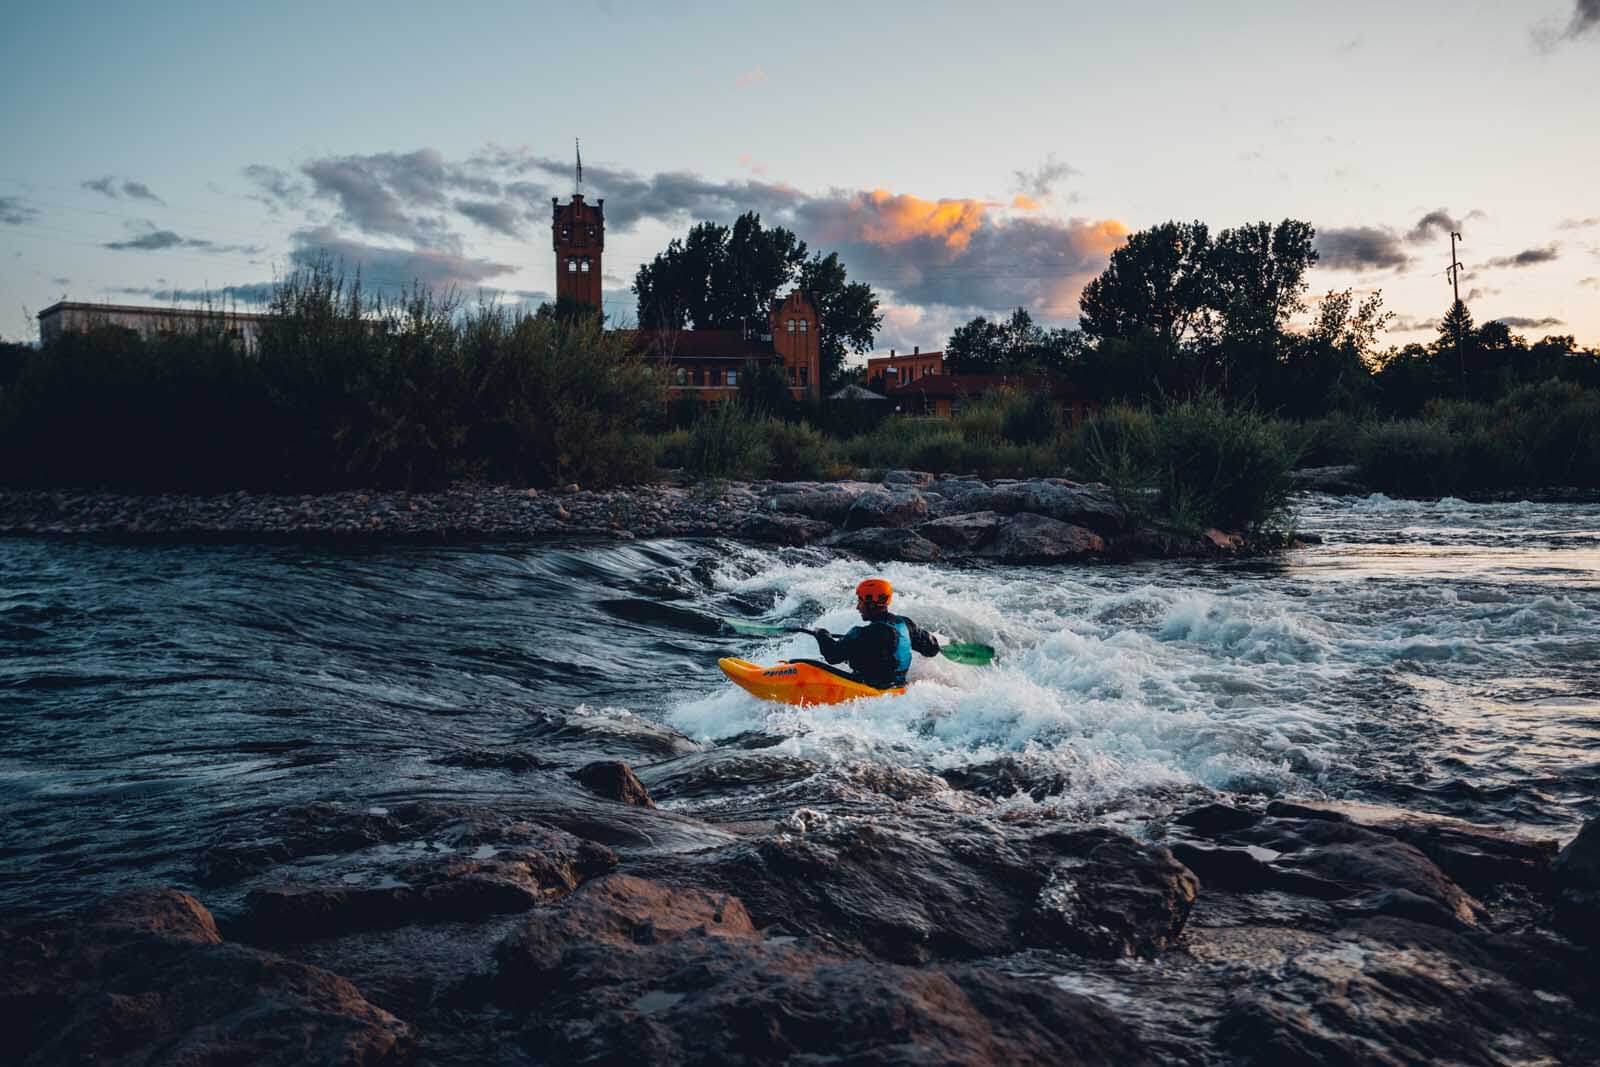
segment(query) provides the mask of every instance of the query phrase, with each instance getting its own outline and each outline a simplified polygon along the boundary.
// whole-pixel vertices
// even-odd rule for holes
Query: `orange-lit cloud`
[[[876,244],[899,244],[921,239],[932,239],[955,253],[965,250],[984,221],[987,202],[971,199],[943,199],[932,201],[907,194],[895,194],[879,188],[857,196],[851,204],[851,220],[861,238]]]
[[[1042,206],[1039,201],[1025,194],[1018,194],[1012,199],[1011,206],[1013,209],[1030,212],[1040,211]]]
[[[766,76],[764,69],[759,66],[736,76],[735,83],[735,89],[744,89],[749,88],[765,80]]]

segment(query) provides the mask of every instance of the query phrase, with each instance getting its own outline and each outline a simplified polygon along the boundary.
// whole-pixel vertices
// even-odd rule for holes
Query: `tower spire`
[[[581,151],[581,145],[579,140],[575,138],[576,172],[576,186],[575,193],[581,196],[583,179],[582,174]]]

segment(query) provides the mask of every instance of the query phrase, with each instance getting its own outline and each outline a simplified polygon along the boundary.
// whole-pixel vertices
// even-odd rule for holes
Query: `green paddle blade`
[[[735,633],[756,636],[780,636],[795,632],[803,632],[792,626],[765,624],[730,618],[722,618],[722,622],[725,627]]]
[[[977,643],[952,643],[941,645],[940,654],[953,662],[967,665],[980,666],[989,665],[994,660],[995,650],[989,646]]]

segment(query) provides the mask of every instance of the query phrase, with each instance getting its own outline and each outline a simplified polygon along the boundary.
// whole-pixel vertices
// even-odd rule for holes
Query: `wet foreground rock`
[[[1103,1005],[1041,983],[973,969],[929,970],[840,958],[800,943],[764,939],[737,898],[615,876],[587,886],[559,908],[538,915],[499,948],[496,984],[501,1001],[522,1008],[526,1051],[552,1062],[639,1062],[685,1064],[767,1063],[812,1058],[867,1064],[952,1063],[1151,1063],[1134,1033]]]
[[[191,897],[173,890],[139,893],[113,901],[96,914],[30,928],[0,930],[0,955],[7,961],[0,982],[0,1022],[11,1062],[30,1064],[86,1063],[259,1064],[396,1064],[410,1061],[417,1037],[412,1027],[369,1003],[348,980],[323,970],[250,948],[223,943],[209,912]]]
[[[87,913],[1,929],[0,1021],[20,1062],[247,1063],[904,1063],[1581,1064],[1600,1055],[1600,978],[1583,915],[1596,889],[1595,823],[1565,849],[1461,822],[1351,804],[1200,805],[1137,836],[1069,821],[1029,794],[1043,785],[1021,762],[993,761],[944,778],[922,769],[860,777],[834,808],[791,807],[772,818],[716,824],[626,802],[631,783],[649,782],[663,805],[700,790],[712,752],[659,752],[639,766],[590,759],[581,739],[564,770],[504,772],[519,790],[490,804],[310,805],[279,811],[206,850],[220,924],[197,898],[170,888],[118,898]],[[788,783],[824,773],[784,755]],[[731,746],[736,768],[766,749]],[[584,836],[583,829],[628,840],[613,847]]]

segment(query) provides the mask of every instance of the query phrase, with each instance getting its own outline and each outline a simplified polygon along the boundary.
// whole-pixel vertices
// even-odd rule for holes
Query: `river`
[[[775,550],[708,541],[345,548],[244,545],[129,545],[29,539],[0,542],[0,862],[0,912],[59,911],[130,883],[192,883],[196,850],[221,833],[282,806],[324,799],[376,805],[423,797],[489,800],[521,787],[503,767],[460,767],[452,752],[539,751],[556,723],[573,719],[671,738],[659,760],[639,771],[664,804],[714,821],[776,816],[800,806],[859,809],[905,785],[1010,759],[1032,788],[998,804],[1040,807],[1130,830],[1215,794],[1370,800],[1568,839],[1600,804],[1600,504],[1425,502],[1314,496],[1301,500],[1299,527],[1323,542],[1263,561],[1053,567],[886,565],[900,610],[944,635],[996,645],[1000,663],[986,670],[920,659],[906,697],[802,711],[760,704],[723,680],[714,659],[815,654],[809,637],[765,641],[724,635],[708,620],[729,615],[847,629],[852,588],[870,566],[813,549]]]

